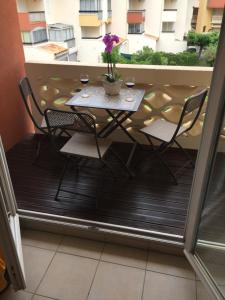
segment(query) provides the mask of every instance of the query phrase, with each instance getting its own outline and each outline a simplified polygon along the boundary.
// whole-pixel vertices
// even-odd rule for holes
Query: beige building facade
[[[195,5],[193,19],[192,23],[194,30],[195,28],[197,32],[199,32],[220,31],[222,21],[223,13],[225,2],[225,0],[197,0],[196,2],[195,0]]]
[[[184,37],[191,28],[191,22],[195,0],[124,0],[120,1],[116,0],[65,0],[61,1],[57,0],[16,0],[19,4],[18,9],[26,5],[30,11],[39,9],[44,10],[47,29],[49,24],[61,23],[69,26],[73,26],[74,35],[76,43],[77,53],[77,60],[86,63],[92,63],[101,62],[101,52],[105,49],[101,38],[107,33],[117,34],[123,42],[120,48],[122,53],[131,54],[147,46],[156,51],[177,52],[186,50],[187,44]]]

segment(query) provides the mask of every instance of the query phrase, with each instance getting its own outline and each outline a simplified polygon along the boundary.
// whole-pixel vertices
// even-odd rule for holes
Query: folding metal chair
[[[168,170],[174,181],[177,185],[177,180],[175,175],[169,167],[165,160],[163,159],[162,154],[167,150],[169,146],[171,146],[175,143],[182,151],[188,160],[194,168],[194,163],[191,157],[185,149],[177,142],[176,138],[188,131],[192,129],[196,122],[199,116],[204,103],[205,99],[207,95],[207,90],[205,89],[200,92],[188,98],[183,108],[178,124],[173,123],[165,120],[159,119],[154,122],[148,126],[141,129],[140,132],[144,134],[151,146],[154,152],[161,162],[166,168]],[[189,114],[195,113],[196,113],[193,119],[188,127],[183,127],[184,118]],[[157,148],[153,143],[151,137],[161,142],[161,143]]]
[[[22,97],[22,99],[25,105],[28,114],[31,119],[34,126],[42,133],[46,135],[50,134],[49,133],[46,122],[44,114],[39,106],[31,87],[30,83],[27,77],[25,77],[20,80],[19,87]],[[71,136],[67,130],[74,122],[70,115],[55,114],[55,112],[51,112],[52,116],[51,117],[51,132],[55,134],[56,135],[58,129],[58,135],[65,133],[69,136]],[[41,140],[39,135],[38,138],[39,136],[37,143],[36,152],[36,156],[35,161],[39,157],[40,153]],[[33,108],[40,117],[41,119],[41,124],[36,120],[34,111],[33,112],[30,105],[32,101],[34,103]]]
[[[75,133],[66,143],[61,149],[60,152],[66,155],[66,159],[64,167],[62,173],[60,177],[59,183],[55,199],[58,200],[59,195],[60,191],[66,192],[74,194],[79,195],[90,197],[89,195],[82,194],[77,192],[73,192],[62,188],[63,180],[67,171],[69,163],[72,158],[83,158],[98,159],[104,167],[107,167],[115,179],[115,174],[109,163],[105,161],[105,156],[111,145],[111,141],[107,139],[98,139],[95,120],[93,116],[87,113],[79,112],[70,112],[60,111],[52,109],[48,109],[44,112],[45,116],[47,125],[50,135],[52,135],[51,127],[52,117],[54,114],[50,113],[53,112],[56,114],[62,114],[71,116],[74,120],[73,126]]]

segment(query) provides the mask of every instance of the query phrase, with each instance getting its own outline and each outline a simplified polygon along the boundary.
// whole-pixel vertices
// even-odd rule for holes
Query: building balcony
[[[130,24],[141,24],[145,22],[145,10],[129,10],[127,14],[127,23]]]
[[[215,8],[219,8],[223,9],[225,5],[225,0],[208,0],[208,8],[213,8],[211,9]]]
[[[57,159],[53,156],[47,143],[43,148],[40,164],[45,164],[45,168],[41,168],[32,163],[32,154],[24,156],[24,153],[31,153],[35,148],[35,141],[32,137],[22,142],[8,153],[8,159],[17,198],[19,209],[40,212],[92,221],[107,223],[107,226],[129,226],[133,231],[150,230],[182,236],[184,230],[193,173],[193,169],[189,167],[184,169],[179,178],[179,184],[175,185],[168,179],[168,175],[160,164],[147,164],[147,173],[137,175],[134,180],[128,180],[125,173],[122,177],[115,185],[110,181],[111,175],[105,178],[105,191],[102,195],[102,201],[96,209],[95,199],[74,199],[63,194],[60,202],[55,202],[54,197],[59,178],[58,174],[63,166],[63,160]],[[204,87],[209,87],[213,68],[123,65],[117,68],[124,79],[128,75],[135,76],[136,84],[146,90],[145,96],[137,113],[131,116],[125,125],[127,129],[141,144],[147,143],[138,130],[160,118],[177,123],[186,98]],[[80,73],[88,74],[92,80],[92,84],[98,84],[99,76],[105,72],[105,65],[101,64],[88,66],[80,63],[63,63],[59,62],[49,63],[34,63],[30,62],[25,65],[26,71],[39,104],[43,111],[48,107],[66,110],[65,103],[80,87],[79,78]],[[195,156],[199,145],[206,107],[205,106],[195,126],[186,135],[179,138],[180,143],[186,148],[192,149],[191,153]],[[86,193],[92,193],[96,186],[95,175],[88,177],[86,168],[82,165],[80,172],[78,185],[71,185]],[[113,148],[126,157],[126,152],[129,147],[128,139],[122,130],[118,128],[111,137],[113,144]],[[99,130],[110,121],[107,115],[102,110],[89,108],[88,110],[95,118]],[[179,149],[172,148],[168,157],[168,162],[175,166],[179,165],[182,156]],[[70,185],[74,177],[74,171],[72,168],[66,184]],[[38,122],[42,122],[35,108],[33,111]],[[96,164],[90,165],[89,171],[95,172]],[[22,174],[19,165],[23,168]],[[142,158],[137,152],[137,157]],[[102,172],[98,168],[96,172]],[[50,185],[45,183],[50,181]],[[35,182],[39,184],[31,184]]]
[[[164,9],[163,13],[162,14],[162,22],[176,22],[177,16],[177,9]]]
[[[80,13],[79,18],[79,23],[81,27],[97,27],[101,26],[102,22],[102,15],[103,15],[101,10],[97,11],[88,11],[80,10],[79,13]]]
[[[223,16],[221,15],[213,15],[211,21],[211,23],[217,25],[221,25],[222,23]]]
[[[22,31],[26,31],[24,32],[30,31],[38,27],[42,27],[40,28],[46,27],[45,15],[44,12],[20,12],[18,14],[20,29]]]

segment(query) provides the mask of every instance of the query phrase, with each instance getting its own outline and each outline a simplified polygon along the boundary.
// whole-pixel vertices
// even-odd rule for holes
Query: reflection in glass
[[[224,131],[225,121],[222,127],[215,157],[215,161],[211,172],[210,179],[204,205],[202,212],[201,221],[198,234],[198,238],[196,248],[196,252],[200,257],[210,273],[212,275],[221,291],[225,295],[225,138],[225,129]]]

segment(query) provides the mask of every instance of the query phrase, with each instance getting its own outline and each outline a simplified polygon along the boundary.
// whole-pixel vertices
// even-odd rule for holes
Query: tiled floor
[[[0,300],[89,300],[181,300],[211,300],[198,280],[196,281],[195,275],[184,258],[171,255],[161,254],[157,252],[147,251],[128,247],[76,238],[41,232],[27,230],[23,232],[23,245],[26,275],[27,287],[26,291],[15,293],[10,289],[5,293],[0,296]]]

